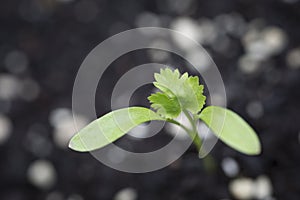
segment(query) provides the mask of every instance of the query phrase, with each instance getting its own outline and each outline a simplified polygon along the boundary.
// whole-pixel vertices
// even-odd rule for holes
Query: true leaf
[[[71,140],[69,144],[69,147],[74,150],[82,152],[91,151],[105,146],[113,142],[118,139],[124,135],[133,128],[140,124],[153,120],[165,120],[150,109],[141,107],[130,107],[113,111],[107,114],[92,122],[84,128],[77,133]]]
[[[199,116],[201,120],[203,120],[206,125],[213,131],[215,135],[225,143],[231,147],[243,153],[250,155],[258,155],[261,151],[261,147],[260,142],[255,132],[249,125],[249,124],[238,115],[232,111],[227,109],[215,106],[209,106],[202,111]]]
[[[160,73],[155,73],[154,77],[155,77],[156,82],[153,84],[166,95],[170,98],[174,98],[175,97],[179,104],[181,110],[186,110],[194,114],[200,112],[204,105],[206,97],[202,94],[203,92],[203,85],[199,85],[199,81],[198,77],[189,76],[185,72],[182,76],[177,69],[173,71],[170,68],[162,69],[161,68]],[[151,101],[152,104],[160,104],[160,101]],[[159,108],[165,108],[162,104]],[[168,111],[166,108],[164,111]],[[174,115],[171,112],[170,115]],[[168,114],[170,113],[165,113]]]
[[[176,118],[181,112],[181,109],[178,101],[176,97],[174,96],[170,97],[163,93],[157,92],[148,97],[148,100],[152,103],[151,106],[153,108],[158,111],[156,112],[163,117],[170,119]]]

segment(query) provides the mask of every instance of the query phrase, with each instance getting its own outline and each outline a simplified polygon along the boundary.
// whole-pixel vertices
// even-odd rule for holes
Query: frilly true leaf
[[[162,91],[164,95],[162,98],[176,99],[179,105],[181,110],[186,110],[194,114],[196,114],[201,111],[205,103],[206,98],[203,94],[203,85],[199,85],[199,78],[196,76],[189,76],[185,72],[182,76],[177,69],[173,71],[168,68],[164,69],[160,69],[160,73],[155,73],[154,77],[155,77],[156,82],[154,82],[155,87]],[[165,104],[160,106],[161,102],[166,102],[166,100],[160,100],[158,97],[157,99],[150,101],[155,109],[160,109],[161,114],[161,108],[164,108],[165,116],[174,116],[173,109],[172,112],[168,113],[169,109],[165,109]],[[179,109],[176,108],[177,112]]]
[[[151,106],[153,108],[158,111],[156,112],[163,117],[170,119],[176,118],[181,112],[180,104],[175,96],[170,97],[163,93],[158,92],[148,97],[148,100],[152,103]]]

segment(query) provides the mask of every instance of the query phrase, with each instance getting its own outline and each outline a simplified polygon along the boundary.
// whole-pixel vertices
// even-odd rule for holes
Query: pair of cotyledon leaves
[[[148,97],[152,107],[156,112],[144,107],[132,107],[116,110],[109,113],[92,122],[76,134],[71,140],[69,146],[71,149],[82,152],[95,150],[103,147],[115,141],[124,135],[133,128],[143,123],[154,120],[166,121],[178,117],[181,112],[187,112],[201,120],[208,126],[217,137],[229,146],[236,150],[249,155],[258,155],[261,151],[261,146],[258,137],[252,128],[238,115],[232,111],[221,107],[213,106],[209,106],[203,109],[206,98],[203,94],[204,86],[199,84],[199,80],[197,76],[189,76],[185,72],[182,76],[178,70],[161,69],[159,74],[155,73],[155,80],[154,84],[161,92],[155,93]]]

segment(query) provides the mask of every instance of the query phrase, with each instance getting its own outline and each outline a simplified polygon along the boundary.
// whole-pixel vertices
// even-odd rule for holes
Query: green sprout
[[[155,120],[165,121],[179,126],[186,131],[193,141],[199,151],[202,144],[202,141],[198,133],[197,126],[198,120],[203,121],[219,139],[232,148],[247,155],[258,155],[261,151],[260,141],[255,132],[246,121],[242,119],[239,115],[232,111],[218,106],[208,106],[203,109],[205,104],[206,98],[203,94],[204,86],[199,84],[199,78],[196,76],[189,76],[188,73],[180,74],[179,70],[172,70],[168,68],[161,69],[159,73],[154,74],[155,79],[154,86],[160,90],[159,92],[152,94],[148,97],[152,107],[156,112],[144,107],[130,107],[116,110],[109,113],[92,122],[76,134],[71,140],[69,144],[70,148],[77,151],[82,152],[92,151],[103,147],[115,141],[124,135],[133,128],[143,123]],[[191,126],[184,125],[175,119],[182,113],[186,116]]]

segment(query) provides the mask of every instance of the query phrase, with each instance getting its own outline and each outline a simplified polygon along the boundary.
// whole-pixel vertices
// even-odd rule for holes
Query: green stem
[[[192,131],[185,126],[179,122],[173,119],[167,119],[167,122],[169,122],[177,125],[184,129],[187,133],[191,132]]]
[[[188,111],[185,110],[183,111],[192,126],[192,131],[189,131],[188,133],[192,139],[197,148],[197,149],[199,152],[202,144],[201,140],[198,135],[197,124],[197,119],[194,115],[193,117],[190,115]]]
[[[192,139],[198,150],[199,155],[203,153],[205,153],[200,151],[200,150],[202,143],[202,142],[199,136],[198,137],[197,124],[197,119],[198,121],[197,115],[194,115],[193,117],[187,112],[189,111],[184,111],[184,113],[188,119],[192,126],[192,130],[191,130],[179,122],[173,119],[168,119],[167,121],[169,122],[177,125],[184,129],[189,135]],[[203,160],[204,168],[209,172],[211,172],[215,170],[216,166],[215,161],[212,156],[208,155],[207,156],[203,158]]]

